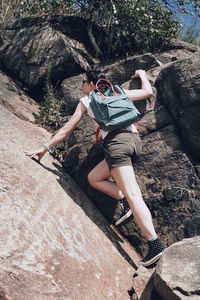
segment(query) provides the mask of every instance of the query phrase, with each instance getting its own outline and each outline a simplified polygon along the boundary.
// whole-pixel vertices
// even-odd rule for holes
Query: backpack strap
[[[100,133],[101,129],[99,125],[96,129],[96,144],[98,144],[100,140]]]
[[[95,136],[96,140],[96,144],[98,144],[100,140],[100,136],[101,128],[96,121],[94,117],[93,119],[97,126],[96,129]]]
[[[118,95],[120,94],[116,92],[112,83],[108,80],[104,78],[100,78],[97,82],[96,85],[96,89],[100,94],[102,98],[102,99],[108,97],[108,95],[106,95],[106,91],[109,89],[111,89],[113,95]]]

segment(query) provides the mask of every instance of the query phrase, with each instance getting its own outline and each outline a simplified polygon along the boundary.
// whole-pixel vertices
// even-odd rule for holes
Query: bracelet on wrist
[[[47,145],[49,144],[43,144],[43,146],[45,149],[46,150],[51,154],[55,151]]]

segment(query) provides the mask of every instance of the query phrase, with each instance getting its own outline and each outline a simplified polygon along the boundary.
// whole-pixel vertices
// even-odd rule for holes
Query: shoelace
[[[122,213],[129,211],[130,208],[126,200],[121,200],[120,203],[120,205],[122,209]]]

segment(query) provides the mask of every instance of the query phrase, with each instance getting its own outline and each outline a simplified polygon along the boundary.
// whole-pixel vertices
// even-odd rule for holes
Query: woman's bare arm
[[[150,83],[148,79],[147,80],[146,72],[143,70],[137,70],[132,78],[140,78],[141,80],[141,89],[137,89],[129,90],[124,89],[125,93],[126,93],[130,100],[142,100],[150,97],[153,95],[153,91]]]
[[[79,102],[79,103],[74,113],[67,123],[52,137],[48,144],[46,144],[45,148],[44,146],[34,151],[25,151],[25,154],[31,158],[33,158],[37,157],[39,162],[41,159],[47,151],[47,148],[50,148],[55,146],[59,144],[63,141],[69,137],[69,136],[74,130],[75,129],[82,118],[86,113],[87,111],[86,107],[84,106],[82,102]]]

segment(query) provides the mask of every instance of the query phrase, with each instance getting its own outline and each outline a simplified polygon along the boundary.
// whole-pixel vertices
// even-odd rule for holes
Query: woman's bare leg
[[[122,193],[119,189],[117,185],[113,182],[108,179],[108,178],[112,176],[107,163],[105,159],[99,163],[88,175],[88,180],[92,187],[104,193],[105,193],[115,199],[118,200],[122,199],[124,197]]]
[[[147,239],[150,239],[157,236],[152,222],[152,218],[150,212],[148,208],[143,200],[141,192],[135,177],[134,171],[132,166],[128,166],[116,167],[110,171],[107,163],[104,158],[89,174],[88,179],[89,183],[96,189],[112,197],[117,200],[121,199],[125,196],[129,204],[134,216],[136,222],[140,228],[142,232]],[[107,179],[112,175],[115,181],[115,183]]]
[[[142,197],[142,195],[139,187],[135,177],[134,171],[132,166],[122,166],[120,167],[116,167],[111,170],[111,173],[117,185],[122,192],[123,194],[126,198],[129,204],[134,216],[134,218],[140,229],[146,238],[149,240],[157,236],[153,225],[151,214]]]

